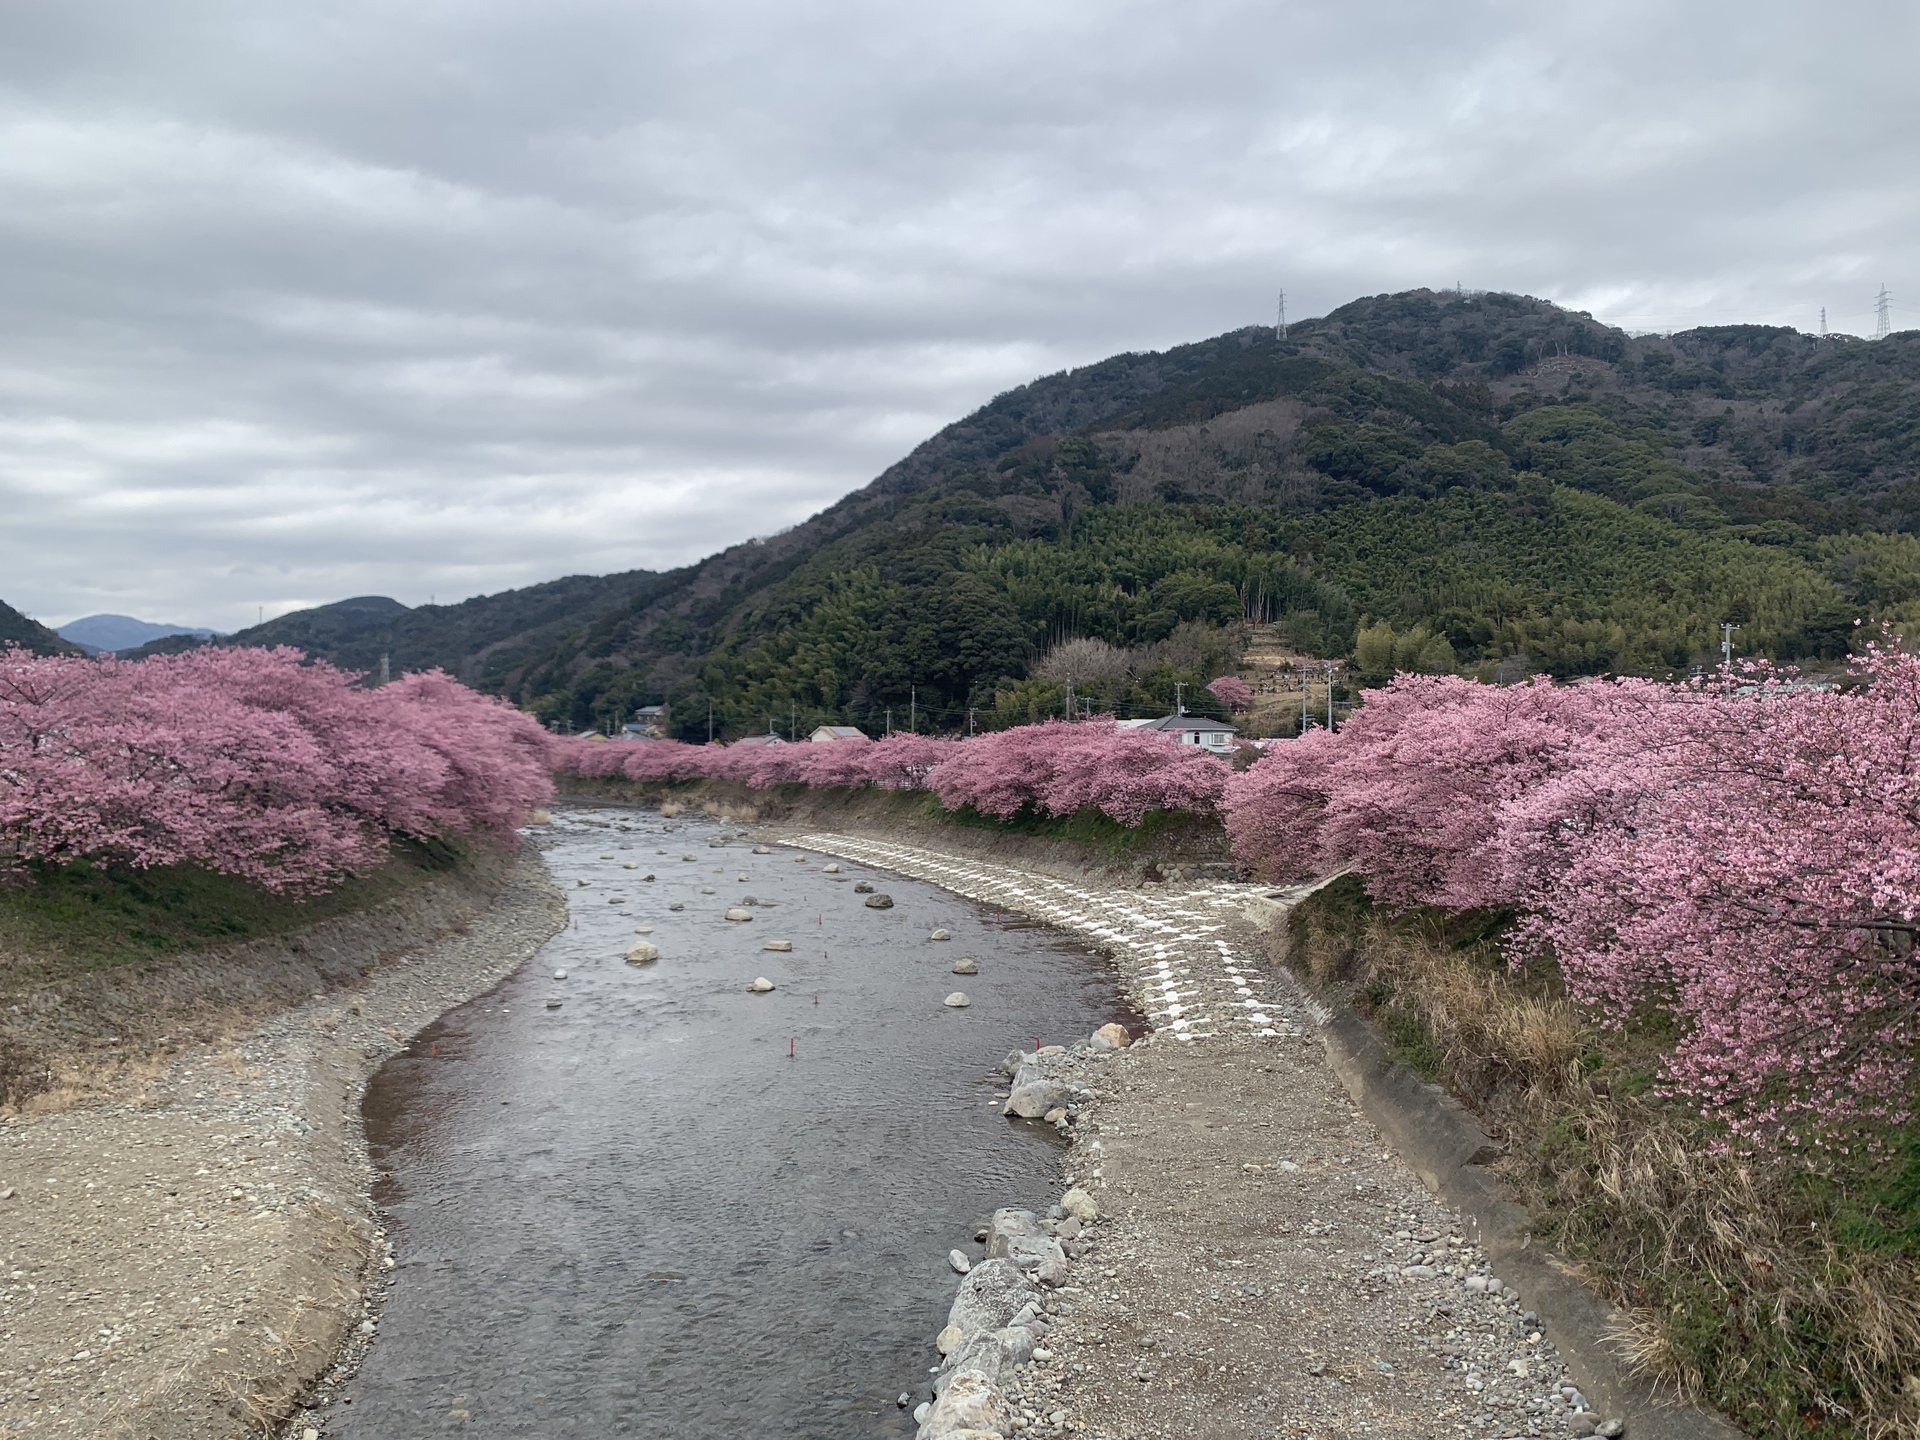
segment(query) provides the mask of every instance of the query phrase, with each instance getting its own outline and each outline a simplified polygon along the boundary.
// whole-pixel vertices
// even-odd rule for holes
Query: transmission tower
[[[1829,334],[1826,307],[1822,306],[1820,310],[1820,334],[1824,337]]]
[[[1883,284],[1877,296],[1875,309],[1876,321],[1875,340],[1884,339],[1891,333],[1890,314],[1890,293]]]
[[[1279,292],[1277,307],[1277,315],[1275,331],[1277,339],[1285,339],[1287,335],[1286,300],[1284,289]]]

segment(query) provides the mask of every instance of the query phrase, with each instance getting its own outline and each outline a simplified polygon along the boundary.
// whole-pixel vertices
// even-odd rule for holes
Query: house
[[[1126,728],[1155,730],[1172,735],[1181,743],[1196,745],[1218,755],[1230,755],[1233,751],[1237,728],[1227,722],[1188,715],[1173,715],[1158,719],[1120,721],[1120,725]]]
[[[648,740],[662,738],[666,721],[666,705],[652,705],[639,708],[633,712],[633,717],[621,728],[621,738],[631,740]]]
[[[729,748],[758,748],[773,745],[783,745],[788,743],[786,739],[773,733],[748,736],[732,743]]]
[[[856,742],[865,743],[869,742],[869,737],[856,727],[846,726],[822,725],[812,731],[809,738],[812,743]]]

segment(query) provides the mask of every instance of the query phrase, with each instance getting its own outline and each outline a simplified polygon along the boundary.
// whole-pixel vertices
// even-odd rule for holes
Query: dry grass
[[[1642,1370],[1680,1393],[1718,1405],[1756,1436],[1861,1436],[1873,1440],[1920,1440],[1920,1244],[1904,1243],[1904,1205],[1920,1206],[1888,1178],[1897,1162],[1830,1155],[1798,1162],[1748,1161],[1725,1149],[1709,1125],[1661,1101],[1650,1086],[1662,1035],[1603,1031],[1585,1022],[1549,970],[1516,977],[1501,964],[1486,917],[1386,917],[1370,910],[1357,886],[1342,883],[1301,907],[1280,947],[1287,962],[1347,997],[1383,1029],[1406,1061],[1471,1104],[1508,1147],[1503,1169],[1532,1212],[1535,1230],[1622,1308],[1617,1343]]]

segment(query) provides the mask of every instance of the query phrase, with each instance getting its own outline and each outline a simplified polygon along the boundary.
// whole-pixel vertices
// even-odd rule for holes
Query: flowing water
[[[1104,963],[1053,934],[918,883],[842,861],[843,876],[823,873],[831,857],[778,848],[763,856],[723,822],[666,820],[648,811],[559,811],[546,859],[571,900],[572,923],[514,978],[445,1018],[376,1076],[363,1111],[399,1261],[376,1341],[343,1406],[328,1411],[327,1436],[371,1440],[460,1432],[480,1436],[787,1437],[840,1440],[912,1434],[896,1396],[925,1397],[932,1346],[957,1282],[945,1259],[999,1205],[1045,1206],[1056,1196],[1059,1153],[1050,1130],[1001,1117],[987,1069],[1010,1049],[1081,1038],[1109,1019],[1131,1020]],[[622,963],[641,926],[663,957],[646,968]],[[870,910],[852,883],[866,878],[896,906]],[[949,973],[962,955],[979,959],[977,977]],[[750,923],[722,918],[751,895]],[[778,985],[771,995],[745,991],[762,974]],[[956,988],[970,995],[970,1009],[942,1006]],[[792,940],[792,954],[763,950],[773,938]]]

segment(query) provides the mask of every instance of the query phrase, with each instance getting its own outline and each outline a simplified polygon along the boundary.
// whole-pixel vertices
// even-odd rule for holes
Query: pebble
[[[757,977],[746,987],[749,992],[756,993],[768,993],[774,991],[776,987],[773,982],[765,977]]]
[[[947,1008],[966,1008],[970,1006],[971,1002],[968,996],[963,992],[956,991],[948,995],[943,1002]]]
[[[953,964],[950,972],[957,975],[976,975],[980,972],[977,962],[971,958],[963,958]]]
[[[565,968],[557,969],[553,972],[553,978],[557,980],[564,980],[568,978],[568,972]]]

